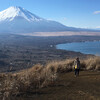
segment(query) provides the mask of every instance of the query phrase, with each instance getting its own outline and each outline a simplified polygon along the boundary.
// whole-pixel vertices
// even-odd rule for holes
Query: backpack
[[[77,69],[77,65],[75,65],[75,69]]]

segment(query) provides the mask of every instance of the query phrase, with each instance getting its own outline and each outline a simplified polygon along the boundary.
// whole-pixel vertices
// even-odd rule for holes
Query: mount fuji
[[[27,33],[42,32],[55,32],[70,31],[94,31],[92,30],[85,29],[70,27],[68,27],[60,23],[55,21],[47,20],[36,15],[32,13],[21,7],[16,6],[12,6],[5,10],[0,12],[0,33]]]
[[[24,8],[15,6],[16,7],[12,6],[5,10],[0,12],[0,33],[23,33],[38,32],[43,32],[62,31],[69,30],[70,28],[65,26],[58,22],[54,21],[47,20],[38,16],[34,14],[33,14],[25,9]]]

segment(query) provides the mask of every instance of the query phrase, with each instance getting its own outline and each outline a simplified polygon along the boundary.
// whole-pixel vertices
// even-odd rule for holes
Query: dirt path
[[[33,95],[33,93],[31,93],[28,95],[29,96],[23,99],[19,99],[18,97],[18,100],[100,100],[100,72],[86,71],[82,71],[81,73],[80,71],[80,75],[79,77],[75,77],[74,74],[74,72],[67,73],[59,75],[59,79],[57,81],[54,86],[50,86],[46,88],[40,89],[39,91],[41,92],[38,92]]]

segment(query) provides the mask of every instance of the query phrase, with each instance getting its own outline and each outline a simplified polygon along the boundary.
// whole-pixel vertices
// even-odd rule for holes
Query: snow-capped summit
[[[15,6],[11,6],[13,7],[10,7],[7,9],[1,12],[0,13],[0,21],[7,20],[7,21],[11,21],[15,19],[16,18],[23,18],[27,20],[28,21],[38,21],[43,19],[39,17],[34,14],[33,14],[30,12],[21,7]]]

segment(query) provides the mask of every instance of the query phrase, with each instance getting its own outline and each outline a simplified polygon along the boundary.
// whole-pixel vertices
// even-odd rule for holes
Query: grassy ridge
[[[36,92],[39,89],[41,89],[48,86],[53,85],[54,81],[55,83],[58,77],[59,79],[59,74],[61,73],[65,73],[73,71],[74,69],[73,67],[74,59],[69,59],[61,61],[56,61],[50,62],[44,66],[39,64],[36,65],[31,68],[23,70],[19,72],[13,73],[9,73],[5,74],[5,73],[0,74],[0,90],[1,98],[5,99],[10,97],[13,96],[17,96],[21,94],[27,94],[27,92],[32,92],[30,91],[34,92],[32,91]],[[81,70],[100,70],[100,58],[98,57],[93,57],[95,58],[90,58],[81,60]]]

